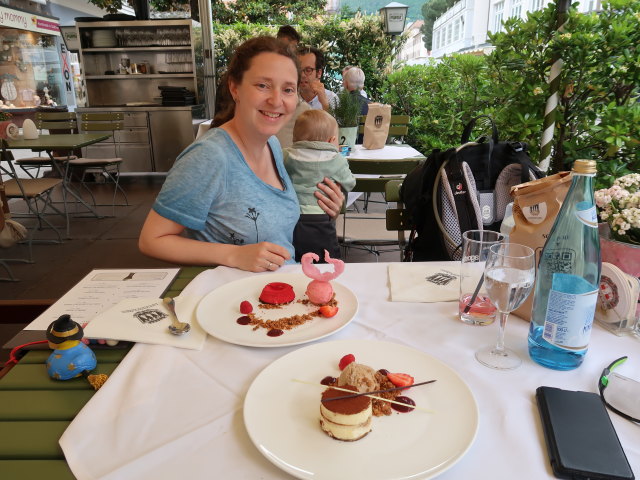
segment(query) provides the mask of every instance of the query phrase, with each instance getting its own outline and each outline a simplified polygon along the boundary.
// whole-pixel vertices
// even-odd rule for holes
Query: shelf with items
[[[93,54],[117,52],[137,52],[154,51],[159,52],[192,50],[190,45],[185,46],[153,46],[125,47],[115,47],[93,48],[89,48],[83,49],[83,53],[88,54]]]
[[[191,78],[195,77],[193,73],[169,73],[163,74],[157,73],[159,74],[130,74],[122,75],[118,74],[114,75],[90,75],[85,76],[85,80],[136,80],[156,78]]]

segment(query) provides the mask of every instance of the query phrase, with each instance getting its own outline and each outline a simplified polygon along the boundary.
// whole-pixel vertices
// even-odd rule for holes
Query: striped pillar
[[[559,54],[555,54],[551,61],[551,67],[549,77],[547,81],[549,85],[549,96],[546,103],[543,124],[543,130],[541,139],[539,168],[543,171],[548,170],[551,159],[551,152],[555,128],[556,113],[559,97],[560,74],[563,66],[563,61]],[[556,0],[557,22],[557,26],[556,31],[560,34],[564,32],[564,27],[567,22],[569,8],[571,4],[571,0]]]

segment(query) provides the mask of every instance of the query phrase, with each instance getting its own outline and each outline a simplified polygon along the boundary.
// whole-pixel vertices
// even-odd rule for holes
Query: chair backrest
[[[400,189],[402,184],[402,180],[391,180],[385,184],[385,197],[387,202],[396,202],[396,208],[389,208],[385,211],[386,231],[398,231],[398,242],[400,249],[400,256],[401,262],[404,258],[404,249],[406,242],[405,231],[411,231],[412,227],[411,217],[401,201],[400,194]]]
[[[120,112],[108,112],[106,113],[82,113],[80,118],[81,122],[101,122],[120,121],[124,121],[124,114]]]
[[[406,115],[393,115],[391,116],[388,140],[397,137],[402,137],[408,134],[408,126],[410,122],[410,116]],[[359,116],[359,124],[358,133],[363,135],[364,131],[364,125],[366,121],[366,116]]]
[[[69,133],[77,132],[77,123],[75,119],[74,120],[60,121],[40,121],[36,124],[37,128],[43,130],[56,131],[56,133],[61,133],[57,131],[65,130]]]
[[[36,127],[41,130],[48,130],[52,133],[58,134],[69,133],[77,133],[77,125],[76,114],[73,112],[36,112],[35,119]]]
[[[124,126],[124,114],[122,113],[112,112],[114,113],[83,113],[80,117],[80,126],[82,131],[89,132],[122,130]]]
[[[39,121],[53,122],[54,121],[67,121],[76,120],[76,116],[75,112],[36,112],[35,119],[36,117],[36,122]]]

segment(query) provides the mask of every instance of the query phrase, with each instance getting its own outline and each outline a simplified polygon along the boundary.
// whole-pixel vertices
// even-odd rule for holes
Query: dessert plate
[[[241,301],[249,301],[253,306],[254,310],[262,319],[271,320],[309,312],[318,307],[306,306],[295,301],[281,308],[271,309],[258,309],[259,296],[265,284],[273,282],[283,282],[292,285],[297,300],[306,298],[305,291],[310,279],[302,274],[275,274],[253,276],[231,282],[212,291],[202,299],[196,311],[196,317],[201,327],[209,334],[221,340],[238,345],[257,347],[281,347],[302,344],[326,337],[342,329],[353,319],[358,309],[357,298],[351,290],[336,281],[332,281],[339,310],[335,316],[330,318],[317,317],[276,337],[267,336],[267,329],[261,328],[254,330],[250,325],[240,325],[236,321],[241,315],[239,308]]]
[[[320,343],[295,350],[272,363],[258,375],[248,390],[244,404],[244,422],[252,442],[269,461],[295,477],[303,479],[399,479],[432,478],[448,469],[461,459],[473,443],[478,427],[478,408],[472,392],[462,379],[447,365],[421,351],[395,343],[364,340],[346,340]],[[319,402],[324,386],[296,383],[292,379],[318,383],[327,375],[337,376],[339,372],[337,365],[341,357],[348,353],[354,354],[358,362],[379,369],[412,374],[417,382],[436,379],[435,383],[410,389],[406,393],[418,406],[434,411],[430,413],[417,410],[407,413],[394,413],[387,417],[374,417],[372,431],[362,439],[354,442],[337,441],[324,434],[319,425]]]

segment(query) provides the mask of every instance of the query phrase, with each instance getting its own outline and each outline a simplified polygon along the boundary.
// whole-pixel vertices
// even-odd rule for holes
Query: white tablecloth
[[[209,337],[202,351],[139,344],[134,347],[105,384],[72,422],[60,441],[71,469],[78,479],[208,479],[212,478],[273,479],[291,478],[262,456],[249,439],[243,423],[242,408],[245,395],[253,379],[274,360],[299,347],[267,349],[240,347]],[[505,372],[488,369],[475,360],[474,353],[478,348],[496,342],[497,326],[477,327],[462,324],[456,317],[456,303],[409,303],[389,301],[387,264],[374,264],[348,264],[339,282],[349,287],[358,297],[360,309],[354,321],[344,329],[323,341],[342,339],[371,339],[395,342],[421,350],[444,362],[457,371],[475,395],[480,414],[478,434],[473,445],[461,460],[438,478],[444,480],[487,478],[498,479],[532,479],[552,478],[534,393],[538,386],[545,385],[574,390],[597,391],[597,381],[603,367],[624,354],[630,358],[619,370],[638,379],[640,360],[640,342],[630,337],[618,337],[595,325],[589,351],[581,368],[566,373],[540,367],[528,358],[526,341],[529,323],[512,317],[506,331],[506,343],[524,359],[520,369]],[[611,413],[612,420],[634,471],[640,474],[640,427]],[[226,268],[207,271],[195,281],[199,293],[251,274]],[[300,272],[300,266],[287,266],[281,272]]]
[[[408,145],[386,145],[381,149],[375,149],[371,150],[367,149],[362,145],[355,145],[348,157],[350,159],[377,160],[391,160],[408,159],[418,157],[425,158],[422,154],[414,148]]]

